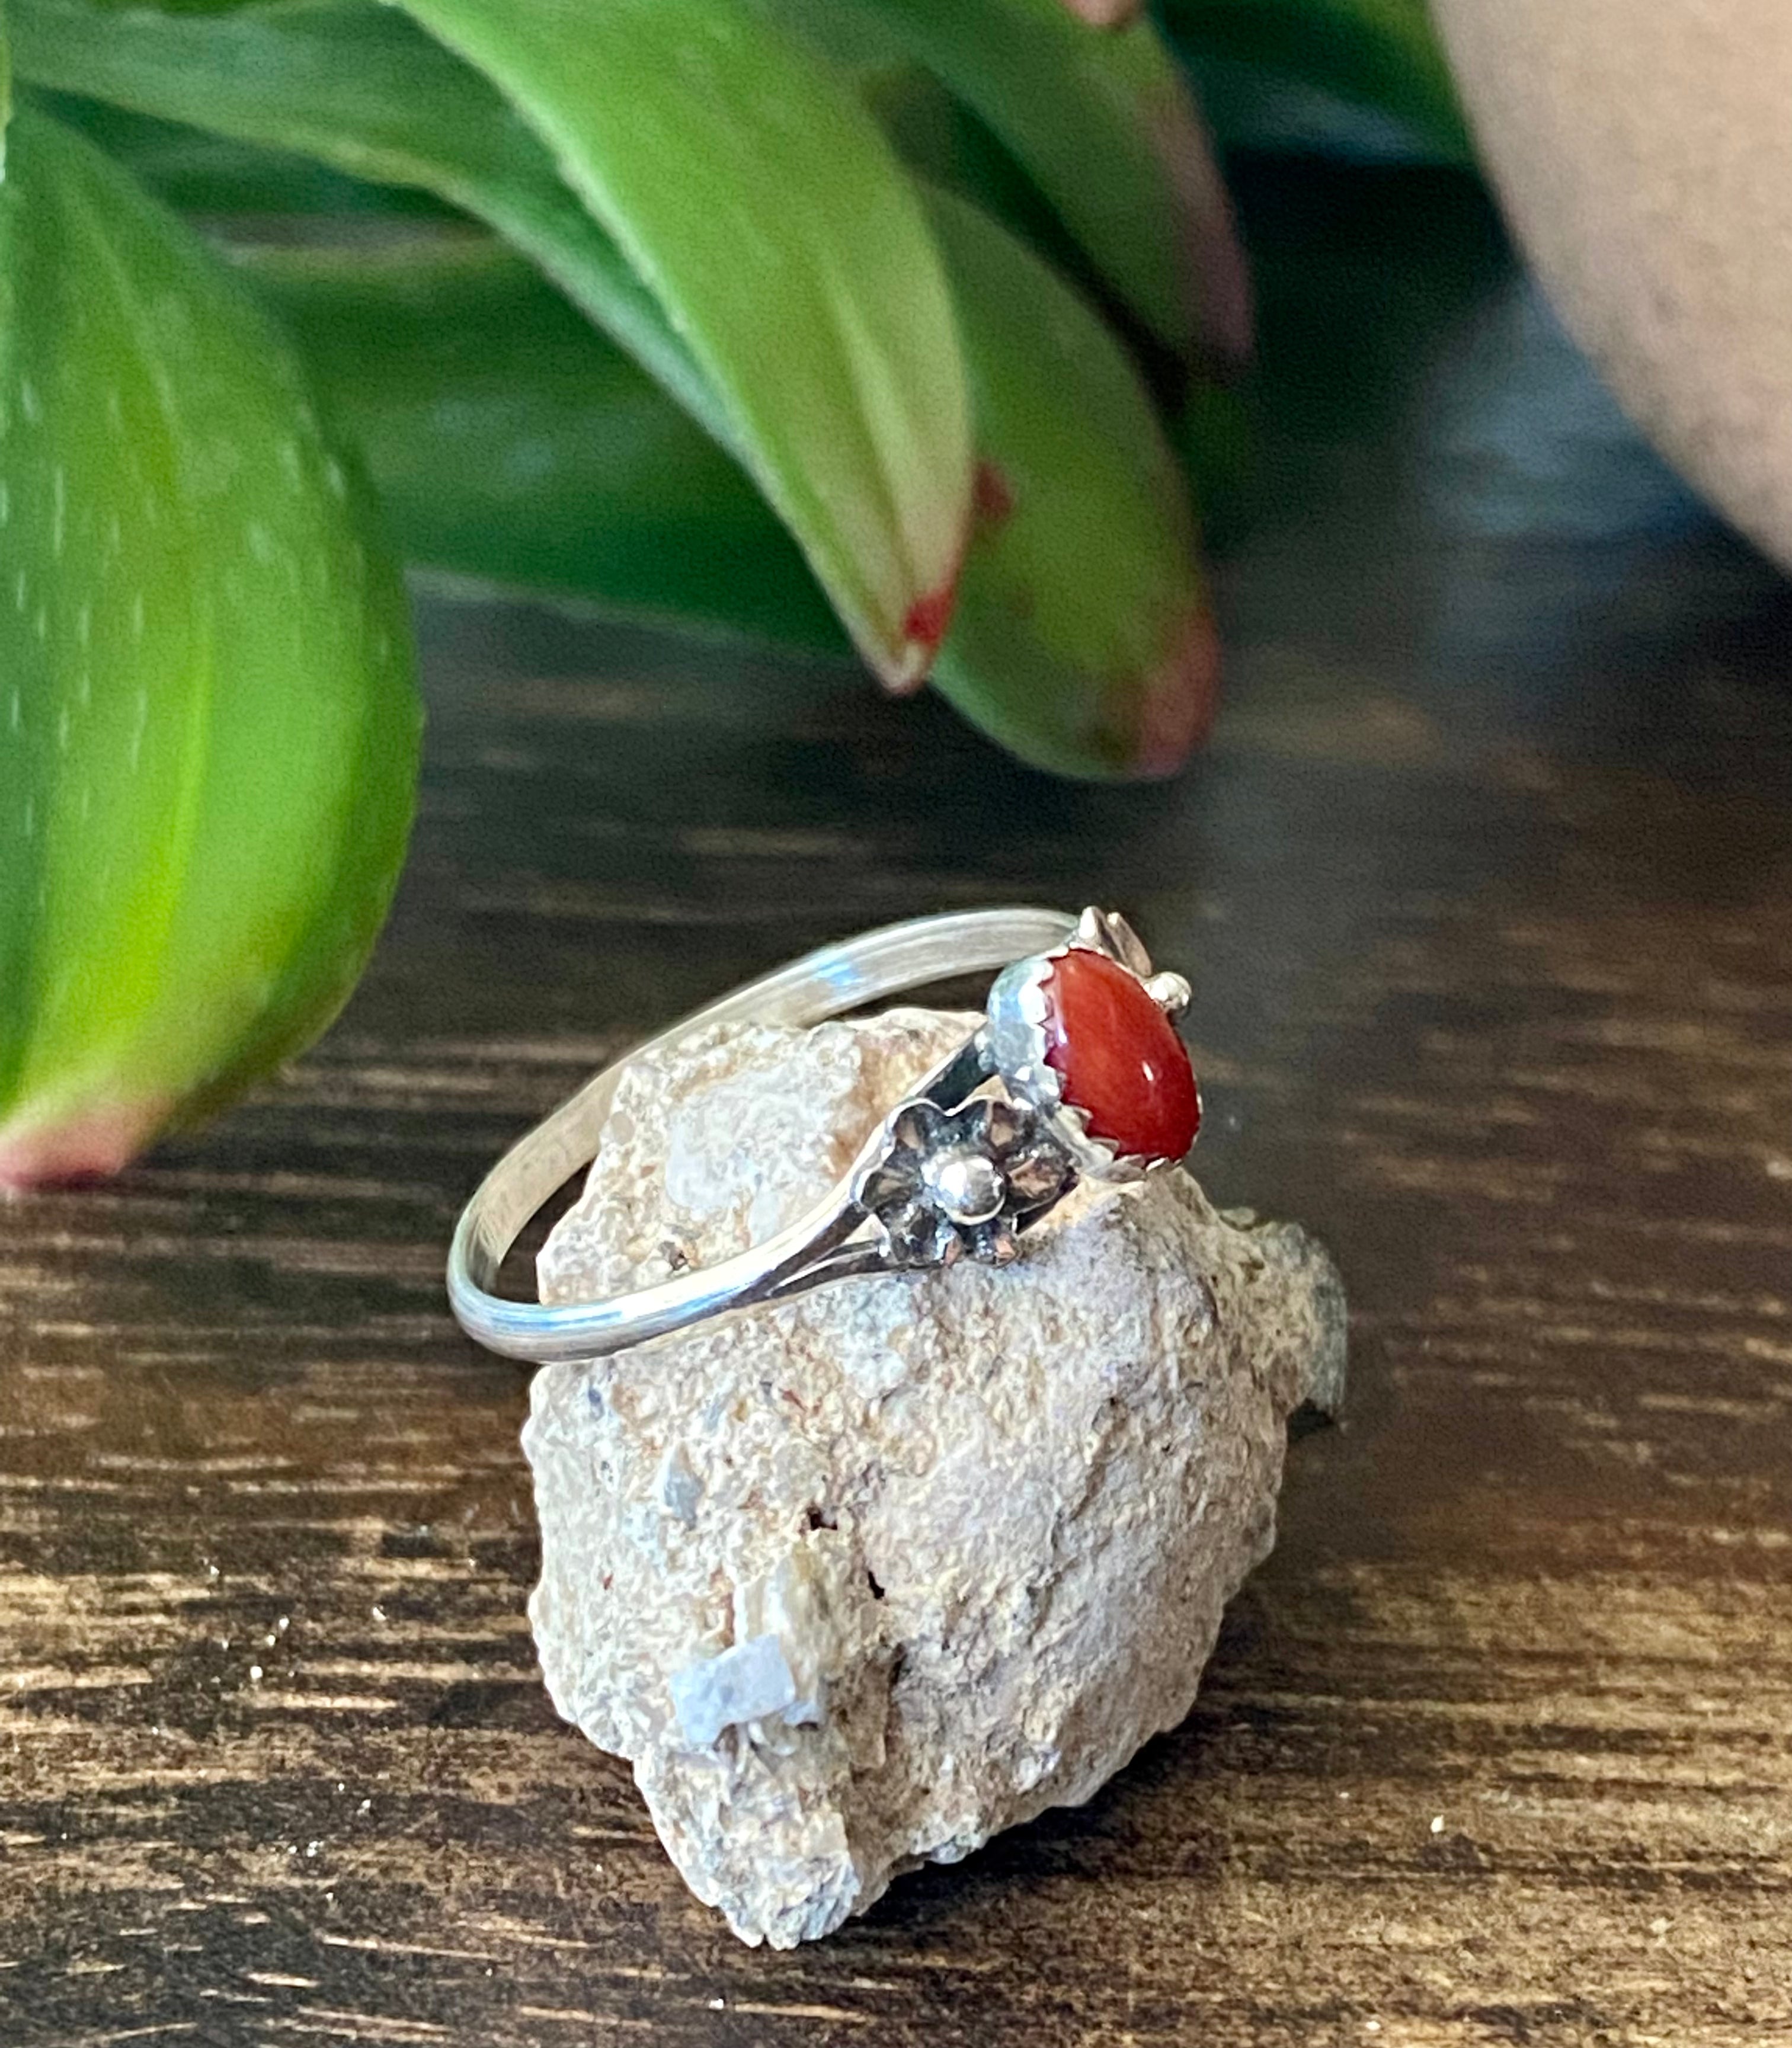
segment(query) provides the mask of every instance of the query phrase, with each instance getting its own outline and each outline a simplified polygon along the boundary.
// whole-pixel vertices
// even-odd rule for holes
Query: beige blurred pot
[[[1792,0],[1432,0],[1488,165],[1513,227],[1572,331],[1666,457],[1744,531],[1792,568]]]

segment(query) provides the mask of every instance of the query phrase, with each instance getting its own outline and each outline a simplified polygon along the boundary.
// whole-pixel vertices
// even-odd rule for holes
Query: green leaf
[[[157,198],[178,211],[237,221],[253,215],[355,215],[464,223],[465,215],[418,187],[373,184],[336,170],[318,159],[137,113],[126,107],[35,87],[36,103],[109,153]]]
[[[665,604],[703,623],[794,640],[821,621],[813,584],[768,508],[723,474],[671,405],[599,336],[564,313],[526,269],[489,248],[254,257],[250,266],[363,435],[375,476],[409,541],[426,559],[634,607]],[[931,202],[956,295],[976,404],[983,500],[934,681],[967,716],[1025,759],[1068,774],[1106,776],[1168,769],[1202,728],[1212,699],[1212,632],[1200,592],[1185,488],[1130,361],[1091,309],[1014,239],[960,202]]]
[[[610,0],[599,10],[554,0],[435,0],[417,12],[498,81],[529,126],[482,77],[394,14],[336,0],[306,0],[204,21],[101,12],[80,0],[21,0],[21,65],[41,82],[251,140],[308,152],[359,176],[421,185],[484,218],[532,258],[739,458],[791,528],[867,658],[893,683],[917,680],[944,621],[968,509],[968,464],[962,371],[941,269],[911,188],[870,118],[824,68],[731,0]],[[623,239],[626,257],[580,200]]]
[[[539,265],[592,320],[604,328],[720,440],[731,441],[731,424],[713,388],[617,246],[560,180],[548,150],[515,116],[498,91],[397,10],[352,0],[295,0],[222,17],[173,17],[137,10],[116,13],[84,0],[10,0],[15,58],[21,74],[39,83],[246,142],[316,157],[355,177],[426,190],[487,222]]]
[[[798,550],[739,467],[520,258],[482,239],[369,250],[253,250],[242,257],[247,274],[293,336],[337,418],[362,447],[396,538],[412,558],[463,572],[584,596],[613,608],[668,616],[802,648],[844,650],[846,642]]]
[[[959,196],[939,192],[929,209],[952,279],[972,386],[983,509],[965,558],[954,626],[935,672],[935,684],[963,713],[1025,760],[1065,774],[1102,776],[1166,774],[1204,738],[1215,706],[1218,641],[1198,572],[1193,518],[1184,478],[1131,359],[1092,308],[1022,243]]]
[[[885,680],[902,687],[925,676],[948,614],[969,510],[969,440],[964,378],[944,277],[914,191],[871,117],[824,64],[734,0],[407,0],[416,17],[496,81],[553,150],[563,175],[627,254],[725,401],[746,466],[797,537],[855,641]]]
[[[1092,27],[1057,0],[761,0],[798,20],[859,15],[873,16],[984,120],[1033,179],[1081,247],[1091,265],[1159,339],[1180,351],[1203,347],[1230,360],[1243,356],[1251,343],[1248,275],[1233,231],[1230,207],[1200,114],[1177,64],[1149,19],[1106,31]]]
[[[1431,157],[1455,165],[1472,163],[1472,148],[1445,58],[1431,25],[1425,0],[1162,0],[1166,27],[1204,83],[1211,72],[1214,92],[1226,110],[1221,132],[1231,129],[1240,140],[1263,143],[1284,130],[1289,142],[1312,143],[1342,129],[1325,106],[1333,102],[1396,125]],[[1359,126],[1352,147],[1385,154],[1387,144]]]
[[[354,482],[321,430],[296,363],[274,327],[195,239],[91,146],[27,106],[17,111],[0,206],[0,1182],[112,1169],[169,1119],[213,1102],[321,1029],[351,988],[382,918],[402,855],[413,802],[419,731],[407,611],[396,568],[368,543]]]

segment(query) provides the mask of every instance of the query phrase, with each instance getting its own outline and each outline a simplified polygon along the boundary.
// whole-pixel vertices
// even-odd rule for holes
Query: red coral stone
[[[1091,1135],[1107,1140],[1123,1153],[1147,1159],[1180,1160],[1192,1145],[1200,1126],[1200,1110],[1195,1078],[1187,1051],[1168,1017],[1137,976],[1101,953],[1074,947],[1050,962],[1044,986],[1046,1001],[1047,1061],[1059,1075],[1063,1100],[1084,1111]]]

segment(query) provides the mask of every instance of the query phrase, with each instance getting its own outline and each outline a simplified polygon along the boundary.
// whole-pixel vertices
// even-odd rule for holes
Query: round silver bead
[[[991,1160],[979,1151],[955,1148],[928,1161],[925,1171],[927,1185],[941,1212],[953,1224],[968,1226],[988,1222],[1000,1213],[1006,1195],[1006,1184],[1002,1173]]]

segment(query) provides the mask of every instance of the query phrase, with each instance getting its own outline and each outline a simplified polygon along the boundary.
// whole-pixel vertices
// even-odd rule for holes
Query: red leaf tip
[[[900,695],[907,693],[924,682],[948,625],[956,601],[957,576],[956,570],[944,584],[919,597],[910,606],[903,620],[903,644],[900,668],[891,685]]]
[[[10,1131],[0,1128],[0,1192],[21,1193],[34,1188],[85,1183],[109,1177],[120,1171],[166,1121],[173,1105],[165,1099],[128,1104],[118,1104],[79,1112],[62,1122]]]
[[[1212,612],[1204,609],[1188,615],[1166,661],[1146,680],[1140,706],[1133,763],[1136,773],[1157,779],[1173,774],[1209,736],[1216,709],[1221,658],[1219,632]]]

